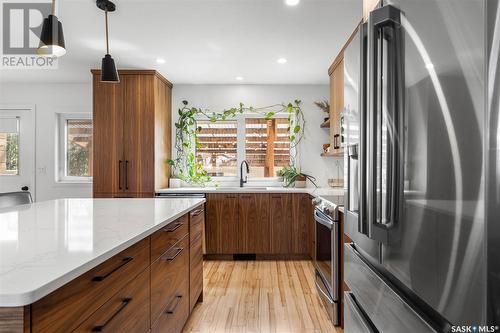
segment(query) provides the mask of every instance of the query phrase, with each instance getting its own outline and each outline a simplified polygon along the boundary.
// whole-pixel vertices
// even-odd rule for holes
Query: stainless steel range
[[[338,205],[334,204],[327,200],[321,198],[317,198],[313,200],[315,207],[314,211],[315,227],[315,255],[314,259],[315,273],[315,282],[320,296],[334,325],[339,325],[339,295],[340,291],[339,260],[340,241],[339,230]]]

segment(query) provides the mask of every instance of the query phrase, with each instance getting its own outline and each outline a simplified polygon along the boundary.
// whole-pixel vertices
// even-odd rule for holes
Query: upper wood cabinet
[[[329,71],[330,79],[330,128],[331,150],[331,154],[340,156],[343,154],[342,143],[342,115],[344,104],[344,68],[343,53],[336,60]]]
[[[165,161],[171,156],[171,83],[155,71],[151,70],[119,70],[120,83],[101,83],[99,70],[92,70],[93,78],[93,124],[94,128],[93,193],[95,197],[153,197],[156,189],[168,187],[169,169]]]

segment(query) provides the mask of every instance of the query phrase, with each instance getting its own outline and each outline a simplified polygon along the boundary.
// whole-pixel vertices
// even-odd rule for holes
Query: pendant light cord
[[[108,11],[106,7],[105,12],[105,20],[106,36],[106,53],[109,54],[109,49],[108,32]]]

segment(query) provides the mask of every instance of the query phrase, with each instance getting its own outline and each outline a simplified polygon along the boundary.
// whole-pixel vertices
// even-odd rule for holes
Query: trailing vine
[[[211,177],[203,167],[201,163],[196,160],[196,148],[200,148],[197,135],[203,129],[195,124],[201,118],[205,118],[211,122],[223,121],[231,119],[235,117],[239,114],[250,113],[260,114],[265,120],[270,120],[278,115],[287,114],[288,126],[287,130],[289,134],[290,146],[290,165],[295,163],[296,148],[303,138],[305,122],[300,100],[296,100],[292,103],[284,104],[277,104],[265,107],[256,108],[251,106],[247,107],[241,102],[238,107],[230,108],[218,113],[203,109],[189,106],[188,101],[184,100],[182,108],[178,109],[179,118],[175,125],[176,134],[175,141],[176,158],[167,161],[171,168],[174,176],[191,184],[204,185],[211,181]]]

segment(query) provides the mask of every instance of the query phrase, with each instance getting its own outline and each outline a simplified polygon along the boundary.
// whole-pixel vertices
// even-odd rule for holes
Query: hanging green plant
[[[238,114],[253,113],[261,115],[264,119],[269,120],[284,114],[287,116],[288,124],[287,132],[289,133],[290,148],[290,164],[295,165],[296,148],[302,139],[304,134],[305,119],[301,107],[301,101],[296,99],[293,103],[283,104],[277,104],[265,107],[256,108],[251,106],[247,108],[243,103],[239,103],[238,107],[231,108],[219,113],[213,112],[199,108],[190,107],[188,101],[184,100],[182,108],[178,110],[179,118],[175,125],[176,134],[175,141],[176,158],[167,161],[172,170],[172,174],[176,177],[191,184],[204,185],[211,181],[211,177],[200,162],[196,160],[196,149],[201,147],[198,141],[197,134],[201,131],[201,127],[196,127],[196,121],[204,118],[214,123],[218,121],[223,121],[235,118]]]

